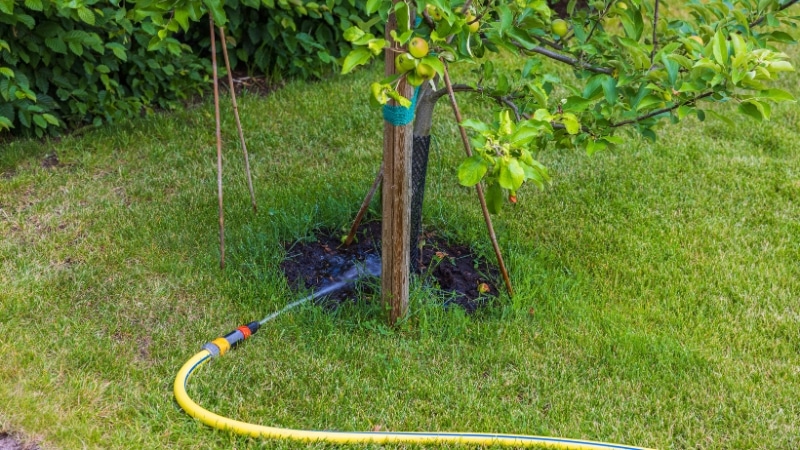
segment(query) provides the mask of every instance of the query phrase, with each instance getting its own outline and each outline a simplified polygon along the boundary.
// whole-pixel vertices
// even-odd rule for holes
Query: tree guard
[[[413,138],[412,167],[412,190],[411,213],[410,258],[411,270],[416,273],[419,272],[420,264],[420,253],[419,238],[422,231],[422,211],[424,200],[424,194],[425,188],[431,136],[415,136]]]

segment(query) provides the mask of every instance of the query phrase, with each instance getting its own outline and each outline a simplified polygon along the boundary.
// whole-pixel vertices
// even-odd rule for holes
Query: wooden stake
[[[382,272],[381,277],[382,301],[389,311],[389,322],[392,326],[407,313],[409,294],[410,256],[411,157],[413,140],[412,124],[397,127],[385,121],[384,134],[384,150],[383,154],[384,168],[382,199]],[[385,51],[385,70],[388,77],[396,73],[394,58],[395,52]],[[392,13],[385,28],[386,41],[394,42],[390,32],[397,29],[396,16]],[[397,89],[400,94],[407,98],[412,98],[413,88],[403,79]],[[393,5],[402,0],[392,0]]]
[[[250,193],[253,211],[257,213],[257,207],[249,162],[249,157],[244,136],[239,114],[238,106],[227,48],[227,43],[223,27],[218,27],[220,34],[221,45],[227,72],[228,83],[231,97],[234,115],[242,148],[244,159],[246,176]]]
[[[379,185],[383,178],[383,173],[384,167],[382,163],[380,168],[370,189],[363,201],[346,238],[343,244],[346,247],[351,245],[361,221],[366,212]]]
[[[215,43],[216,39],[215,34],[215,30],[213,18],[209,14],[212,64],[214,101],[216,128],[217,162],[217,168],[219,223],[220,257],[220,268],[224,269],[225,265],[224,226],[223,194],[222,171],[222,152],[221,125],[219,101],[218,76],[217,66],[216,49]]]
[[[499,267],[510,297],[514,295],[513,289],[508,274],[496,236],[486,202],[481,183],[477,183],[475,187],[487,227],[490,239],[495,252]],[[465,129],[461,126],[462,118],[453,89],[448,70],[447,65],[444,65],[444,79],[447,88],[450,101],[459,129],[462,140],[467,156],[471,157],[472,153],[469,141]]]

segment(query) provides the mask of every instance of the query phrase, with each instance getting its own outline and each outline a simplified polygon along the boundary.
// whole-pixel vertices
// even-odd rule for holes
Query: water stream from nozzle
[[[262,325],[287,311],[311,300],[315,300],[335,292],[359,280],[369,277],[380,277],[381,273],[381,260],[379,256],[375,255],[367,255],[363,261],[356,261],[352,267],[346,271],[336,280],[328,284],[323,286],[311,294],[294,302],[289,304],[279,311],[271,314],[260,321],[259,324]]]

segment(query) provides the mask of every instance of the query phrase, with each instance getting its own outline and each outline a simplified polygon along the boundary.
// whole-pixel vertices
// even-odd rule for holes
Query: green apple
[[[395,64],[397,72],[401,74],[415,69],[418,60],[408,53],[401,53],[396,56],[395,60]]]
[[[562,19],[556,19],[551,22],[551,30],[557,37],[563,38],[567,34],[568,30],[568,25],[566,21]]]
[[[428,43],[423,39],[419,37],[415,37],[409,42],[408,47],[409,52],[413,57],[418,58],[422,58],[428,55],[429,49]]]
[[[424,63],[419,63],[416,68],[416,75],[417,75],[425,80],[429,80],[433,78],[436,74],[434,68],[428,64]]]
[[[411,71],[406,74],[407,80],[408,83],[412,86],[417,87],[415,86],[419,86],[426,80],[420,76],[414,71]]]

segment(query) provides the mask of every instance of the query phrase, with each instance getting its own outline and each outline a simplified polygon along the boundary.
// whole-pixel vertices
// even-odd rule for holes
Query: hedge
[[[195,24],[184,33],[165,35],[163,25],[154,23],[141,11],[132,9],[132,3],[118,0],[0,0],[0,135],[54,135],[87,125],[93,126],[162,109],[175,108],[194,95],[204,93],[210,86],[210,73],[208,27]],[[354,23],[364,24],[362,7],[352,0],[329,0],[323,4],[299,0],[229,0],[226,4],[228,41],[235,70],[247,71],[250,75],[265,75],[272,81],[284,77],[322,77],[336,67],[337,61],[348,48],[341,34]],[[383,25],[374,21],[367,26],[378,27]]]

